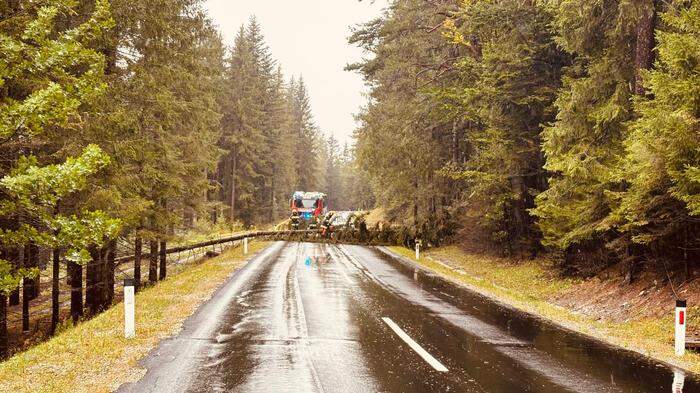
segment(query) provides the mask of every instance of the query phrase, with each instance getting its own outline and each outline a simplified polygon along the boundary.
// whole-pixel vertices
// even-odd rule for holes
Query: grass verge
[[[173,336],[180,330],[183,322],[236,270],[246,261],[241,247],[227,250],[221,255],[192,266],[156,285],[142,290],[136,297],[136,317],[137,337],[128,340],[123,337],[124,306],[119,304],[90,320],[73,327],[66,327],[60,334],[48,341],[17,355],[0,364],[0,392],[108,392],[114,390],[123,383],[138,380],[146,372],[136,364],[141,359],[163,339]],[[250,251],[255,252],[267,246],[265,242],[250,242]]]
[[[624,322],[613,322],[587,316],[556,304],[552,300],[570,290],[583,281],[563,278],[556,275],[545,260],[535,260],[517,263],[504,259],[466,253],[454,245],[422,252],[419,264],[451,280],[467,286],[475,291],[521,310],[541,317],[572,330],[580,332],[610,344],[631,350],[672,365],[700,374],[700,354],[688,352],[682,358],[675,355],[673,345],[674,318],[672,313],[663,318],[641,318],[631,319]],[[388,247],[394,252],[414,260],[415,256],[414,251],[401,247]],[[700,309],[696,307],[689,310],[689,315],[695,315]]]

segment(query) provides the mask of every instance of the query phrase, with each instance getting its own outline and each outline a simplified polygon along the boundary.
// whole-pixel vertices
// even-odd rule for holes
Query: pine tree
[[[287,203],[289,196],[297,184],[297,179],[295,155],[296,140],[291,128],[291,109],[288,104],[286,85],[282,71],[279,67],[273,81],[272,95],[268,112],[268,117],[271,131],[269,135],[270,156],[271,162],[269,221],[273,222],[289,215],[289,210]]]
[[[700,225],[697,218],[700,213],[700,27],[697,22],[700,18],[700,1],[675,1],[663,15],[662,19],[666,27],[658,31],[658,60],[654,69],[643,73],[643,87],[650,93],[635,100],[634,107],[639,116],[629,124],[630,131],[624,142],[625,152],[621,168],[622,178],[630,185],[626,190],[614,194],[621,199],[613,214],[611,220],[636,247],[641,247],[647,256],[657,260],[661,259],[672,265],[682,263],[687,274],[689,262],[698,259]]]
[[[436,171],[444,165],[451,156],[443,143],[456,118],[443,116],[442,104],[432,99],[432,90],[449,83],[454,75],[452,65],[458,47],[443,38],[439,29],[446,16],[455,9],[455,3],[450,1],[427,2],[414,0],[392,2],[389,9],[382,17],[355,28],[349,40],[375,56],[356,64],[350,64],[346,69],[360,72],[371,89],[368,105],[359,114],[360,127],[355,131],[358,172],[366,175],[363,185],[370,185],[378,204],[387,210],[389,217],[413,226],[417,232],[421,221],[429,220],[433,213],[448,198],[449,190],[445,179],[436,175]]]
[[[552,16],[544,6],[537,2],[517,2],[497,1],[465,3],[455,17],[455,21],[447,24],[449,38],[466,48],[469,55],[457,64],[462,84],[458,90],[449,87],[443,95],[448,102],[457,102],[471,127],[467,135],[471,151],[462,171],[447,170],[451,176],[468,182],[470,195],[467,203],[478,210],[469,214],[482,214],[479,224],[489,237],[507,247],[507,251],[522,249],[536,250],[539,235],[534,226],[534,220],[527,210],[534,206],[533,196],[546,188],[546,176],[542,169],[543,162],[540,146],[541,125],[553,119],[554,113],[552,104],[560,84],[561,70],[568,58],[558,50],[548,28],[552,21]]]
[[[235,40],[234,46],[231,51],[227,81],[227,95],[224,110],[224,132],[219,144],[226,152],[226,157],[219,165],[219,172],[221,176],[222,197],[227,203],[229,211],[228,217],[232,221],[240,218],[249,223],[253,220],[249,208],[255,204],[255,186],[260,175],[257,160],[264,152],[264,138],[261,120],[264,116],[264,103],[259,97],[260,82],[257,77],[259,65],[256,61],[251,44],[246,36],[246,29],[242,26]]]
[[[295,150],[295,171],[297,175],[296,190],[316,191],[322,186],[322,172],[320,164],[321,140],[319,131],[314,121],[309,96],[302,76],[297,80],[292,79],[289,85],[288,99],[290,100],[291,114],[291,132],[296,143]]]
[[[139,241],[144,237],[150,241],[166,238],[180,222],[185,212],[203,210],[206,202],[204,190],[208,187],[207,173],[212,171],[219,152],[211,147],[217,141],[220,130],[218,99],[223,71],[221,39],[202,10],[200,1],[147,1],[137,4],[116,0],[113,5],[116,28],[101,50],[111,55],[108,97],[96,104],[104,109],[91,119],[90,126],[81,136],[85,140],[105,142],[114,161],[114,169],[108,173],[96,191],[88,199],[87,204],[119,215],[126,222],[125,234],[134,231]],[[107,259],[100,257],[110,253],[105,248],[94,253],[102,262],[91,265],[106,268],[106,280],[113,280]],[[107,294],[95,293],[97,299],[109,300],[110,288],[106,283]],[[89,271],[89,278],[101,280],[101,273]],[[91,301],[96,309],[107,307],[98,300]]]
[[[325,186],[322,188],[327,195],[327,205],[334,210],[345,210],[344,206],[341,201],[343,193],[341,174],[341,160],[338,141],[332,136],[331,136],[325,141],[327,154],[325,166],[324,182]]]
[[[563,82],[564,86],[556,102],[558,112],[556,121],[545,128],[543,148],[546,155],[545,169],[555,173],[549,182],[549,189],[539,196],[534,214],[539,217],[539,227],[544,234],[543,244],[565,251],[565,263],[569,268],[594,270],[616,260],[605,248],[615,229],[609,218],[618,203],[615,193],[625,187],[625,181],[619,177],[620,159],[623,153],[623,141],[626,136],[626,122],[633,118],[632,97],[634,93],[635,75],[639,73],[638,68],[647,66],[646,60],[634,60],[649,57],[636,43],[647,40],[640,32],[648,36],[648,26],[638,27],[649,22],[647,2],[630,3],[606,2],[600,5],[584,1],[557,2],[555,22],[558,43],[574,57],[572,65],[567,68]]]

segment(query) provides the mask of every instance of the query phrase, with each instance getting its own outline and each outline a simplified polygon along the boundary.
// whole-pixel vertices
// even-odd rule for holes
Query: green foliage
[[[390,218],[404,218],[421,213],[436,218],[435,197],[450,211],[459,213],[467,242],[499,244],[506,251],[525,249],[536,252],[540,244],[561,252],[563,266],[574,271],[585,265],[594,270],[622,259],[633,265],[644,260],[689,261],[697,255],[700,173],[698,138],[699,78],[698,1],[556,0],[523,2],[492,0],[418,2],[410,0],[393,0],[384,16],[357,27],[349,40],[375,56],[347,68],[362,73],[372,91],[357,131],[357,162],[368,177],[379,205],[388,210]],[[646,71],[655,54],[658,58],[651,70]]]
[[[16,288],[18,288],[23,278],[32,278],[38,276],[38,270],[35,268],[30,269],[22,268],[17,269],[12,266],[12,264],[4,260],[0,259],[0,294],[7,296]]]
[[[361,126],[355,131],[356,172],[360,177],[352,196],[376,202],[387,210],[389,218],[417,225],[453,197],[449,182],[435,175],[435,171],[451,160],[450,132],[456,119],[444,116],[441,104],[430,99],[430,90],[450,83],[452,77],[449,69],[455,46],[445,41],[433,26],[439,27],[444,19],[444,14],[452,9],[452,2],[394,1],[382,17],[355,28],[349,40],[375,56],[362,62],[348,65],[347,69],[360,72],[370,87],[368,103],[358,117]],[[367,195],[369,186],[373,195]]]
[[[80,215],[64,216],[56,213],[57,204],[67,196],[86,187],[88,178],[109,164],[109,158],[97,145],[88,145],[80,157],[67,159],[65,163],[40,167],[33,164],[36,160],[31,158],[21,160],[19,166],[8,175],[2,178],[0,182],[6,196],[2,203],[3,216],[18,218],[30,224],[21,224],[16,230],[6,229],[0,234],[0,238],[4,248],[19,247],[29,244],[53,248],[67,248],[67,259],[84,264],[91,258],[86,248],[91,245],[101,245],[107,239],[117,236],[121,228],[120,220],[112,218],[100,211],[87,211]],[[7,276],[0,279],[11,286],[0,287],[0,291],[8,292],[16,288],[17,280],[27,273],[35,274],[34,270],[21,269],[13,272],[9,261],[0,259],[0,269],[7,272]]]
[[[348,67],[362,72],[372,89],[371,100],[361,117],[362,123],[356,133],[358,163],[369,175],[379,204],[400,217],[414,216],[414,224],[418,224],[420,214],[434,220],[442,216],[438,211],[457,208],[464,217],[465,224],[506,249],[533,247],[539,237],[527,209],[534,206],[533,196],[545,188],[545,176],[540,148],[541,125],[554,117],[553,103],[561,82],[561,70],[569,58],[558,49],[550,32],[553,17],[548,7],[538,2],[482,1],[461,2],[458,6],[449,1],[425,2],[393,1],[384,18],[372,21],[356,29],[350,41],[375,54],[375,58]]]
[[[660,232],[653,229],[661,224],[673,228],[669,222],[693,222],[687,215],[700,216],[700,119],[700,26],[697,22],[700,18],[700,2],[694,1],[686,6],[687,2],[677,2],[662,16],[667,28],[657,33],[658,45],[658,60],[655,68],[644,75],[645,86],[651,94],[635,101],[634,107],[639,116],[629,124],[630,133],[625,142],[625,154],[621,169],[622,176],[630,183],[629,188],[617,195],[620,199],[619,207],[615,211],[613,217],[622,230],[633,234],[635,242],[651,246],[656,243],[665,241],[677,235],[670,231]]]
[[[314,121],[307,89],[302,77],[297,80],[292,79],[288,87],[288,96],[290,112],[290,126],[291,137],[295,142],[293,149],[295,155],[294,166],[297,177],[296,190],[314,190],[322,188],[322,172],[318,170],[322,153],[321,149],[324,142],[320,136],[320,132]]]
[[[543,130],[543,149],[547,159],[545,169],[555,174],[549,181],[549,188],[537,197],[537,208],[532,211],[539,218],[538,225],[544,234],[543,244],[565,250],[576,243],[598,238],[611,229],[606,219],[617,202],[609,193],[622,187],[614,169],[618,164],[623,151],[624,125],[632,116],[630,82],[634,77],[634,43],[636,39],[634,22],[639,16],[632,5],[615,1],[597,3],[586,1],[553,1],[556,41],[574,57],[573,63],[566,70],[561,91],[556,101],[557,119]]]
[[[318,190],[322,188],[323,175],[318,169],[321,165],[323,141],[313,119],[307,90],[301,78],[285,82],[281,69],[273,59],[265,43],[260,24],[252,17],[248,24],[240,28],[227,62],[224,99],[222,103],[223,114],[222,133],[218,144],[223,152],[215,177],[219,187],[219,199],[225,207],[229,220],[240,220],[248,224],[276,221],[290,213],[287,204],[289,197],[294,190]]]
[[[0,95],[0,140],[7,141],[21,136],[30,137],[40,135],[55,127],[67,127],[76,120],[81,104],[93,99],[104,90],[105,86],[101,79],[104,62],[103,56],[89,46],[114,24],[110,16],[109,2],[105,0],[96,1],[95,10],[88,20],[74,28],[56,33],[56,18],[70,16],[77,1],[71,0],[60,0],[41,6],[37,11],[36,18],[26,24],[21,34],[15,36],[0,32],[0,88],[16,88],[21,86],[27,92],[19,97]]]
[[[114,25],[107,0],[96,0],[93,11],[85,21],[71,28],[60,29],[59,19],[72,17],[78,2],[65,0],[39,5],[33,19],[18,24],[21,28],[0,32],[0,95],[0,139],[5,143],[18,143],[52,137],[62,130],[77,125],[87,102],[97,98],[105,89],[103,78],[104,57],[90,46]],[[66,217],[56,214],[58,203],[72,194],[85,188],[89,177],[109,164],[110,158],[96,145],[88,145],[78,158],[68,158],[64,163],[42,166],[36,156],[19,155],[13,169],[0,180],[3,196],[0,206],[3,222],[15,224],[3,227],[0,237],[4,249],[34,244],[47,247],[71,247],[73,259],[83,261],[85,243],[76,243],[70,234],[78,224],[84,226],[83,235],[88,234],[99,245],[105,237],[117,235],[119,222],[99,212],[88,212],[80,217],[74,216]],[[36,269],[18,268],[3,258],[0,262],[0,291],[6,294],[15,289],[22,278],[36,275]]]
[[[150,237],[165,237],[181,222],[184,215],[206,211],[206,191],[210,184],[207,174],[213,172],[220,152],[214,147],[221,132],[221,110],[223,71],[223,47],[220,37],[201,7],[202,1],[151,0],[139,2],[117,0],[112,2],[116,24],[114,33],[102,44],[108,48],[109,89],[104,98],[93,104],[100,109],[83,133],[84,139],[98,143],[106,147],[114,162],[113,168],[87,199],[87,205],[121,217],[129,229],[147,230]]]
[[[86,147],[79,158],[68,158],[64,163],[40,167],[36,166],[36,157],[23,157],[19,160],[18,165],[11,173],[0,180],[0,186],[4,187],[11,198],[17,202],[16,206],[32,211],[55,207],[59,200],[69,194],[85,188],[88,176],[102,169],[110,163],[110,159],[97,145],[91,144]]]

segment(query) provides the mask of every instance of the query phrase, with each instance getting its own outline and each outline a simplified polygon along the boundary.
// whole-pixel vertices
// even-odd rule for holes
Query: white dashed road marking
[[[405,342],[422,358],[431,366],[436,370],[440,372],[447,372],[448,370],[446,367],[431,355],[417,343],[406,334],[394,321],[387,317],[383,317],[382,320]]]

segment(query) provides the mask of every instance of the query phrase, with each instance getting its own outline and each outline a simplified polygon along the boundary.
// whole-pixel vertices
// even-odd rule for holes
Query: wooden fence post
[[[22,279],[22,332],[28,332],[30,328],[29,325],[29,302],[31,287],[31,280],[27,276]],[[31,267],[30,256],[30,249],[29,245],[25,245],[20,254],[20,267],[27,268]]]
[[[167,253],[166,255],[167,244],[165,240],[160,241],[160,272],[159,279],[162,280],[166,278],[167,274]]]
[[[158,279],[157,269],[158,267],[158,242],[155,240],[151,240],[150,243],[149,267],[149,282],[152,284],[156,283]]]
[[[142,247],[142,237],[136,236],[134,243],[135,248],[134,255],[134,288],[135,292],[139,292],[141,277],[141,269]]]

